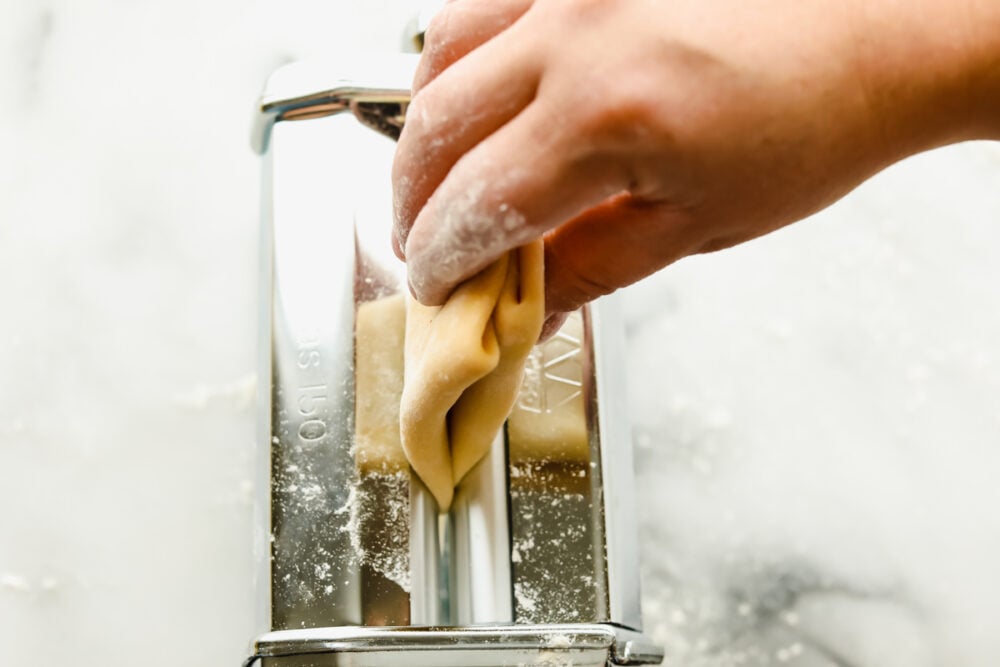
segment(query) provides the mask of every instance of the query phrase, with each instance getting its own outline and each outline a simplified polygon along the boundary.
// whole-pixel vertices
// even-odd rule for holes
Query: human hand
[[[716,2],[697,0],[460,0],[449,3],[430,25],[393,171],[397,253],[407,260],[412,291],[423,303],[441,304],[456,284],[481,270],[502,253],[544,234],[546,253],[546,306],[549,313],[564,311],[637,280],[682,257],[728,247],[786,225],[828,205],[876,171],[906,155],[940,144],[980,136],[1000,136],[1000,42],[1000,4],[992,0],[916,0],[906,3],[859,0],[727,0]]]

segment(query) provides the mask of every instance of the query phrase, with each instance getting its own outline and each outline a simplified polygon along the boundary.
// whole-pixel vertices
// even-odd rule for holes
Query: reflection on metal
[[[454,529],[453,550],[455,565],[452,569],[451,608],[453,613],[449,621],[460,626],[484,623],[508,623],[513,621],[510,546],[507,451],[503,437],[499,435],[487,457],[474,467],[458,487],[451,511]]]
[[[369,376],[358,374],[354,331],[360,306],[397,288],[375,266],[356,255],[351,164],[328,163],[329,145],[365,145],[366,140],[385,141],[346,115],[308,124],[283,124],[275,134],[268,156],[271,167],[265,216],[265,239],[270,251],[264,329],[269,343],[261,377],[270,377],[270,418],[263,431],[270,452],[268,482],[268,559],[261,575],[269,583],[270,603],[263,620],[268,630],[352,624],[393,625],[410,624],[410,474],[399,446],[372,431],[364,445],[356,435],[356,384]],[[382,364],[387,350],[401,356],[401,335],[383,342],[379,351],[376,337],[363,334],[362,365],[377,353]],[[315,164],[329,164],[317,172]]]
[[[352,262],[348,253],[336,264],[319,263],[315,246],[318,242],[336,247],[338,229],[319,230],[313,212],[301,209],[301,200],[311,192],[309,179],[279,178],[273,183],[272,204],[265,218],[272,253],[272,291],[265,314],[270,346],[263,377],[271,379],[271,417],[266,433],[270,454],[269,548],[270,628],[316,627],[362,622],[360,599],[355,593],[360,577],[356,559],[343,557],[352,550],[347,513],[355,471],[350,449],[353,426],[353,406],[342,397],[353,393],[353,347],[351,338],[341,335],[353,325]],[[269,155],[274,173],[288,173],[292,165],[280,145]]]
[[[599,445],[591,428],[593,388],[586,321],[581,311],[573,314],[552,339],[536,347],[529,359],[521,392],[508,422],[513,585],[516,621],[529,623],[552,622],[589,622],[610,620],[607,602]]]
[[[270,633],[259,638],[254,645],[254,656],[245,662],[245,667],[252,667],[258,660],[263,667],[438,667],[449,665],[469,667],[508,667],[536,665],[540,667],[595,667],[607,665],[655,664],[663,659],[663,651],[634,631],[601,624],[543,624],[516,626],[452,628],[329,628],[312,632],[292,631]]]
[[[315,119],[350,111],[364,124],[394,139],[398,138],[410,97],[410,86],[416,62],[416,55],[396,55],[385,57],[370,55],[356,58],[354,74],[348,77],[333,77],[330,73],[338,70],[338,64],[320,61],[304,61],[287,65],[274,72],[268,80],[259,100],[251,137],[251,144],[255,151],[263,155],[268,149],[272,129],[278,121]]]
[[[574,665],[658,663],[663,654],[641,636],[630,449],[621,372],[620,321],[610,300],[573,314],[557,335],[532,352],[514,411],[490,453],[459,485],[450,515],[440,517],[431,496],[410,470],[398,440],[398,402],[402,385],[403,267],[391,255],[388,244],[390,139],[398,135],[409,93],[386,82],[410,80],[414,60],[399,60],[395,70],[326,85],[315,78],[315,69],[296,67],[276,74],[261,104],[256,142],[265,152],[262,315],[261,488],[259,527],[261,630],[251,661],[279,667],[334,665],[512,665],[571,659]],[[308,123],[273,122],[310,117]]]

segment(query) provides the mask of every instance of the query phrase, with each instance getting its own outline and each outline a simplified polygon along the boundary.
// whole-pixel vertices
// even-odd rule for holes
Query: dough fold
[[[410,298],[407,303],[403,388],[400,409],[400,431],[402,447],[414,471],[433,494],[442,512],[450,507],[456,485],[487,452],[513,406],[521,382],[525,361],[540,332],[544,317],[544,265],[541,239],[508,253],[474,277],[459,286],[441,307],[426,307]]]

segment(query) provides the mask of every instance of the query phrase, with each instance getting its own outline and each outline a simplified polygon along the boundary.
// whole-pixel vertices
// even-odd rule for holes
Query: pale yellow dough
[[[409,466],[400,441],[399,418],[400,401],[403,388],[403,358],[405,315],[405,301],[402,293],[362,304],[358,308],[355,333],[355,429],[356,435],[354,447],[355,461],[361,473],[394,473],[405,469]]]
[[[543,246],[540,240],[508,253],[475,277],[460,285],[441,307],[426,307],[411,299],[407,301],[404,380],[400,410],[401,445],[411,466],[434,496],[442,512],[450,508],[455,486],[487,452],[512,407],[521,381],[525,360],[539,335],[544,317],[544,281]]]

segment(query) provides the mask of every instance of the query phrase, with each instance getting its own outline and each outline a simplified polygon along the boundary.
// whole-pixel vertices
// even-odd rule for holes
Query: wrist
[[[935,147],[966,140],[1000,138],[1000,4],[993,0],[922,0],[911,3],[859,3],[864,20],[857,39],[858,66],[873,114],[895,159]]]
[[[978,49],[974,56],[976,64],[970,78],[970,89],[972,93],[971,106],[974,110],[974,115],[970,125],[973,139],[993,139],[1000,140],[1000,4],[993,0],[979,0],[978,4],[980,13],[972,18],[976,25]]]

